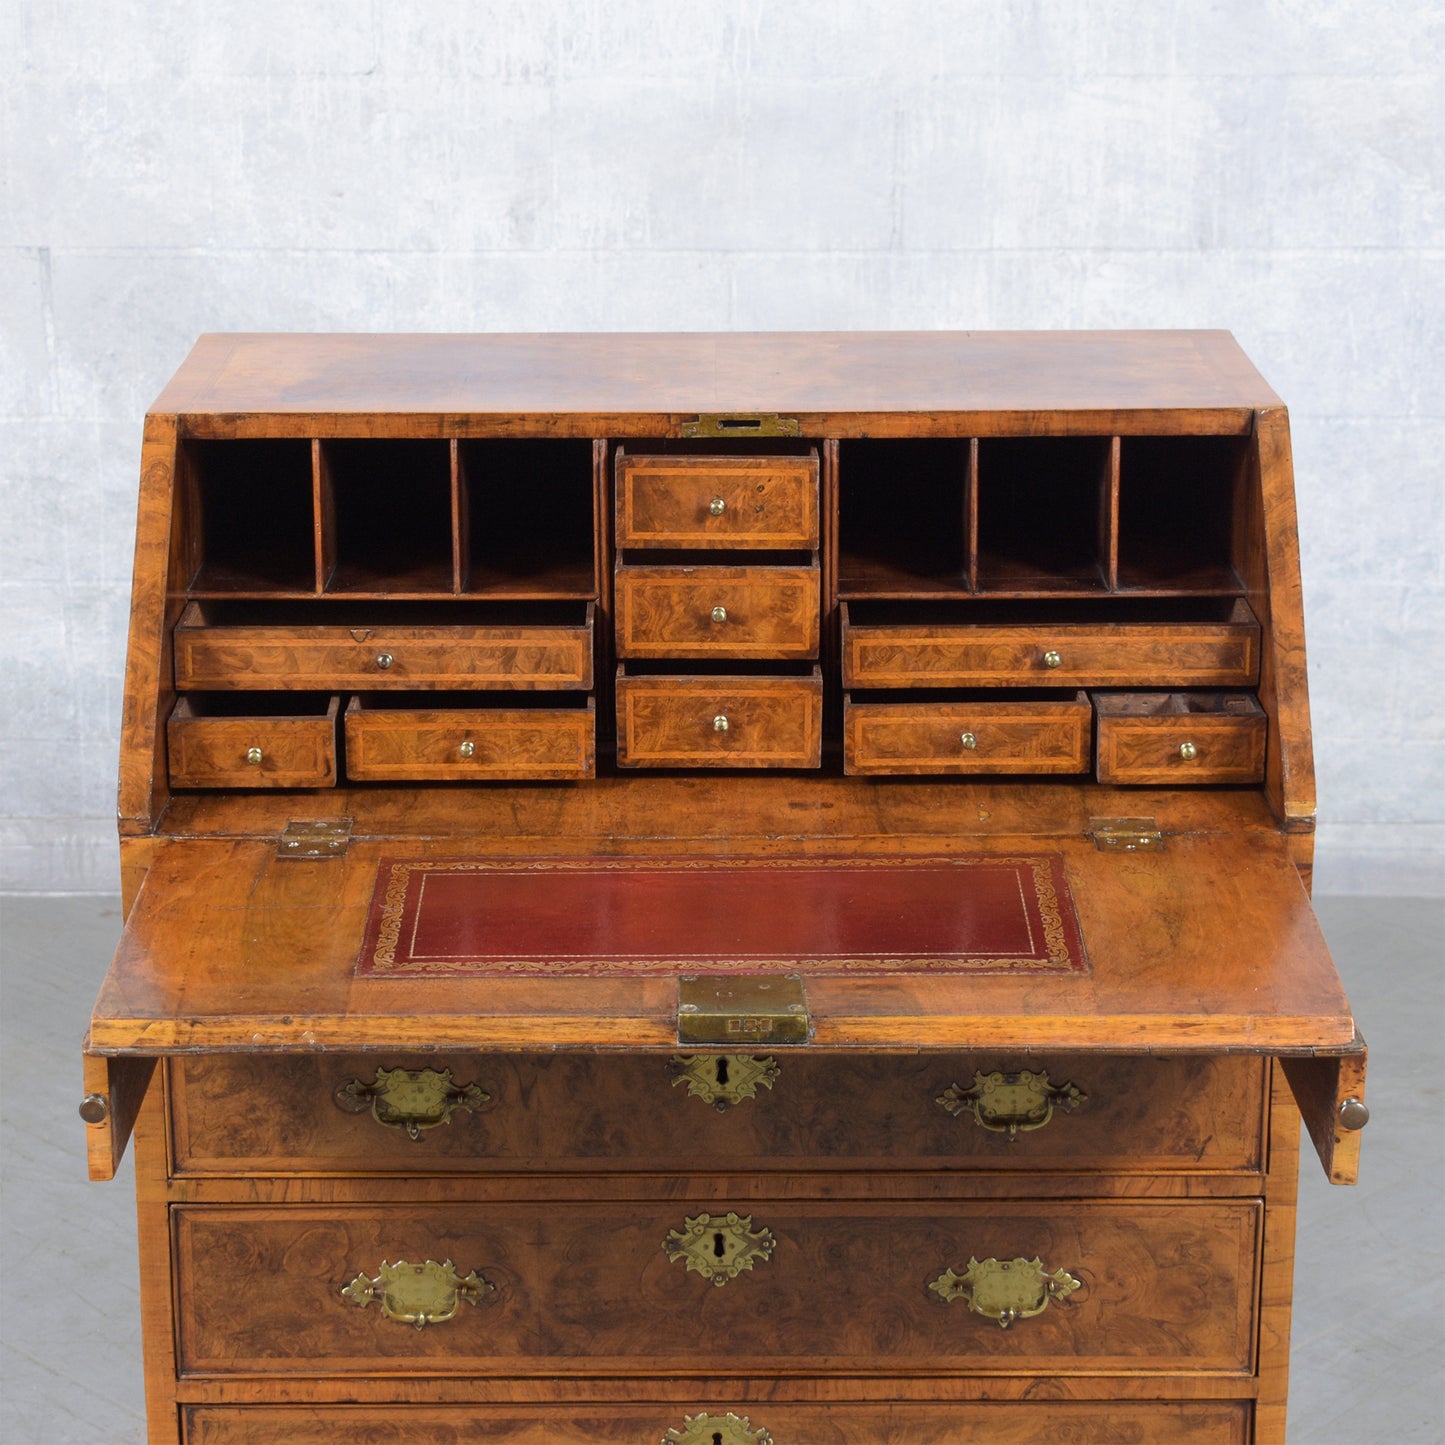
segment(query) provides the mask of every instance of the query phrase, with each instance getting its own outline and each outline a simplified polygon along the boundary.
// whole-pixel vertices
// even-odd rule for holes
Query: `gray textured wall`
[[[1322,818],[1319,883],[1325,891],[1439,890],[1445,868],[1445,483],[1441,7],[1380,0],[1113,0],[1113,4],[828,0],[564,0],[560,3],[212,0],[197,4],[0,0],[0,465],[4,497],[0,885],[26,889],[114,888],[114,772],[140,423],[145,408],[201,330],[765,329],[1218,326],[1232,329],[1291,408],[1296,449]]]

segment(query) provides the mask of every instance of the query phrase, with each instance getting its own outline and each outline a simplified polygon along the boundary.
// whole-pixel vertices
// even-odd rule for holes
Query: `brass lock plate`
[[[763,1041],[770,1044],[806,1042],[809,1032],[809,1019],[802,979],[797,975],[682,975],[679,980],[678,1013],[678,1043],[740,1045]]]
[[[748,1417],[741,1417],[730,1411],[723,1415],[702,1414],[684,1418],[683,1426],[670,1428],[662,1437],[662,1445],[773,1445],[773,1438],[767,1430],[761,1427],[754,1429]]]
[[[740,414],[703,414],[694,419],[683,421],[680,428],[682,437],[690,439],[739,439],[797,437],[801,435],[799,422],[795,419],[782,417],[777,414],[754,413]]]

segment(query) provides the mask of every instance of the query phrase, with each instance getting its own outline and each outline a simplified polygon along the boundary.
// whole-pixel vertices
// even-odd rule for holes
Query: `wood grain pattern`
[[[618,764],[622,767],[814,768],[821,762],[823,686],[818,668],[806,677],[729,676],[651,677],[619,674],[615,683],[618,717]]]
[[[1092,712],[1086,696],[1079,692],[1071,702],[873,702],[863,693],[845,699],[844,766],[848,774],[1066,774],[1086,771],[1090,761]],[[973,747],[961,743],[964,736],[973,739]]]
[[[617,654],[623,658],[814,659],[818,654],[820,630],[820,573],[818,567],[655,566],[622,565],[616,571]],[[720,607],[726,617],[714,617]]]
[[[1248,784],[1264,780],[1267,719],[1249,694],[1094,694],[1092,699],[1098,716],[1096,773],[1101,782],[1121,784]]]
[[[617,457],[616,544],[619,548],[795,549],[814,550],[819,544],[819,461],[816,451],[807,456],[687,456],[630,454],[620,449]]]
[[[207,716],[198,711],[194,699],[179,697],[167,725],[170,784],[175,788],[330,787],[337,782],[337,734],[340,699],[333,695],[323,714],[314,715],[259,714],[252,716]]]

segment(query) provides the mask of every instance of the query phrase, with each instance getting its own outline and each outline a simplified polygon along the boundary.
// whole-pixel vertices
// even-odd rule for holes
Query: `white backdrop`
[[[196,334],[209,330],[396,330],[1219,327],[1230,328],[1292,409],[1322,817],[1317,885],[1322,891],[1439,892],[1445,879],[1445,244],[1444,11],[1437,5],[1341,0],[1114,0],[1107,5],[1015,0],[556,0],[205,0],[0,0],[0,495],[3,499],[0,768],[0,888],[113,890],[115,760],[141,416]]]

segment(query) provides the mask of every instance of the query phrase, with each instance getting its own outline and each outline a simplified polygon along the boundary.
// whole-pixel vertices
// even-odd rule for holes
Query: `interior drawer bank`
[[[996,686],[1246,686],[1254,684],[1259,670],[1259,625],[1244,600],[1112,598],[1064,604],[967,601],[944,609],[927,604],[842,603],[843,683],[848,688],[962,688]]]
[[[1242,1056],[1139,1057],[1041,1054],[1026,1063],[1000,1054],[850,1057],[793,1055],[771,1054],[593,1055],[281,1055],[266,1059],[226,1054],[176,1057],[169,1065],[173,1168],[179,1175],[535,1172],[556,1174],[592,1170],[676,1173],[680,1159],[758,1171],[855,1170],[867,1166],[992,1172],[1043,1169],[1067,1171],[1251,1173],[1261,1168],[1266,1074],[1263,1060]]]
[[[593,681],[594,604],[537,604],[508,608],[448,600],[432,603],[331,603],[320,600],[291,604],[190,602],[174,630],[174,664],[177,689],[275,689],[478,688],[589,690]]]
[[[758,1403],[710,1390],[697,1397],[673,1386],[670,1404],[465,1405],[241,1406],[190,1405],[183,1408],[186,1445],[333,1445],[338,1438],[364,1439],[367,1445],[411,1445],[421,1438],[433,1445],[458,1445],[483,1439],[513,1445],[671,1444],[780,1445],[1032,1445],[1041,1440],[1067,1441],[1072,1445],[1117,1445],[1121,1442],[1147,1442],[1151,1445],[1243,1445],[1250,1438],[1251,1406],[1248,1401],[982,1401],[892,1404],[839,1400],[827,1405],[790,1403],[774,1400]]]
[[[172,1209],[179,1370],[184,1376],[538,1373],[550,1377],[638,1369],[666,1378],[787,1372],[838,1373],[909,1368],[963,1373],[1083,1371],[1179,1370],[1240,1376],[1252,1369],[1260,1201],[1033,1200],[920,1203],[773,1200],[746,1190],[741,1195],[663,1200],[292,1206],[179,1205]]]

